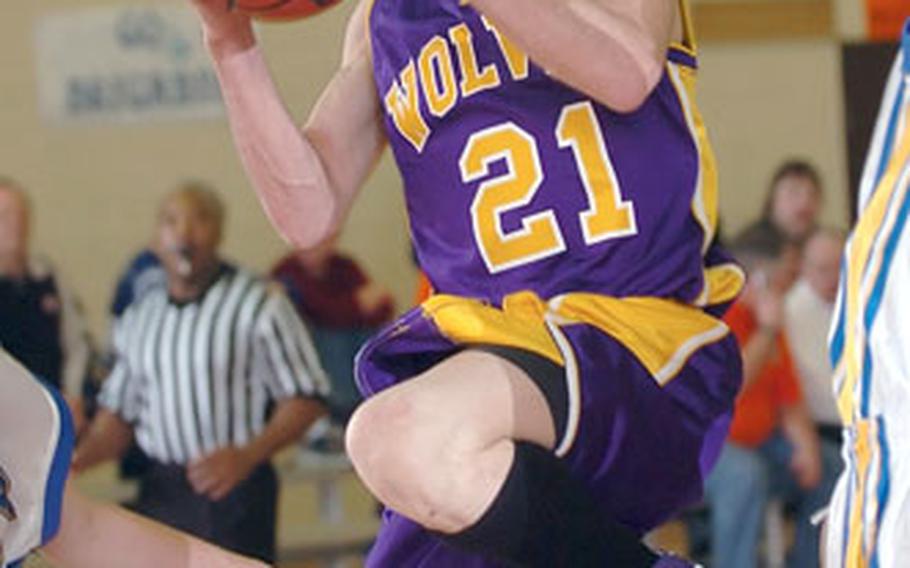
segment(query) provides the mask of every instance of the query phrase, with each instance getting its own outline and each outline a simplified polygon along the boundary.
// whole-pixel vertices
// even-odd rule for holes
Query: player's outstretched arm
[[[275,87],[262,54],[257,46],[249,18],[226,10],[224,0],[193,0],[201,16],[206,42],[219,78],[235,142],[245,168],[269,217],[280,233],[295,246],[305,248],[313,246],[338,229],[360,188],[374,167],[385,144],[380,118],[380,107],[372,81],[372,73],[361,5],[355,10],[346,36],[342,66],[324,91],[303,129],[299,128],[285,107]]]
[[[45,554],[60,568],[121,568],[126,565],[135,568],[264,568],[264,564],[231,553],[169,528],[128,512],[118,507],[93,502],[79,494],[70,485],[65,492],[60,530],[57,535],[44,549]]]
[[[471,0],[472,5],[489,17],[508,36],[522,47],[534,61],[546,69],[554,76],[619,112],[628,112],[640,107],[662,76],[666,50],[678,26],[677,0]]]

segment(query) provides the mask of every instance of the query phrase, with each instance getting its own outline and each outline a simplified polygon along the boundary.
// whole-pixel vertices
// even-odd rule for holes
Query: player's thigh
[[[368,413],[373,410],[382,418],[398,422],[412,442],[469,451],[479,450],[504,439],[523,440],[552,449],[555,442],[555,428],[547,400],[535,384],[521,368],[499,356],[479,350],[466,350],[447,359],[424,373],[380,393],[366,403],[364,410]]]

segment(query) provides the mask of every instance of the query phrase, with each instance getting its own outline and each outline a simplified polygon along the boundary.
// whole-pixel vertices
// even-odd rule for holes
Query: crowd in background
[[[317,421],[321,432],[336,432],[333,450],[340,450],[337,433],[360,401],[353,376],[353,360],[361,344],[395,314],[392,296],[331,240],[310,251],[293,251],[277,261],[266,278],[224,260],[218,249],[226,226],[226,210],[215,192],[201,183],[187,183],[165,197],[157,213],[156,231],[145,249],[136,253],[113,288],[110,340],[94,341],[89,334],[75,296],[48,262],[32,252],[29,245],[31,208],[26,190],[10,179],[0,180],[0,344],[37,376],[65,392],[81,434],[73,468],[81,471],[108,460],[121,460],[122,471],[141,480],[135,510],[227,547],[269,561],[274,560],[277,481],[269,461],[276,452],[301,440]],[[793,527],[788,566],[818,566],[818,530],[810,520],[827,502],[840,469],[840,422],[831,388],[832,372],[826,354],[826,334],[836,300],[844,232],[818,223],[825,192],[820,175],[807,162],[789,161],[771,176],[766,203],[754,222],[726,242],[748,276],[748,284],[725,318],[741,345],[744,377],[726,445],[705,487],[704,524],[690,520],[692,548],[711,566],[741,568],[760,565],[763,521],[770,501],[782,503]]]
[[[80,436],[71,466],[77,474],[107,461],[120,460],[122,473],[138,479],[139,487],[133,510],[242,554],[275,562],[278,481],[270,460],[279,450],[300,442],[317,421],[326,421],[339,430],[357,403],[351,364],[361,343],[395,312],[391,296],[330,242],[311,252],[290,254],[275,264],[274,278],[261,277],[225,259],[219,252],[228,214],[217,193],[202,183],[187,183],[168,194],[160,204],[149,246],[134,256],[113,291],[110,339],[94,347],[76,300],[49,263],[33,255],[29,243],[31,210],[26,190],[12,180],[0,181],[0,344],[40,379],[65,392]]]
[[[836,298],[845,235],[838,229],[820,226],[819,219],[825,193],[820,175],[806,162],[785,162],[773,175],[761,216],[731,239],[728,246],[747,275],[747,286],[724,318],[740,344],[743,366],[743,383],[736,403],[727,442],[707,481],[705,496],[709,519],[707,560],[711,566],[745,568],[759,565],[762,535],[769,503],[776,500],[792,518],[792,541],[785,561],[789,567],[814,567],[819,565],[819,530],[812,518],[826,506],[842,467],[839,453],[841,432],[832,387],[833,372],[827,358],[827,333]]]

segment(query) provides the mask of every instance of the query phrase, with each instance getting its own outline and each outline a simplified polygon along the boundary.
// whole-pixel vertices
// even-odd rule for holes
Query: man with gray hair
[[[800,278],[788,293],[785,300],[786,330],[795,364],[808,408],[818,428],[823,445],[823,453],[833,454],[833,466],[840,466],[838,457],[842,428],[833,393],[832,382],[834,372],[829,361],[827,345],[828,330],[833,316],[839,280],[840,265],[845,239],[844,232],[831,228],[819,228],[811,235],[804,245]]]
[[[135,434],[138,445],[153,460],[149,471],[142,477],[137,511],[224,547],[269,562],[274,562],[277,483],[270,459],[280,449],[295,441],[322,412],[328,385],[306,330],[280,288],[222,260],[218,253],[225,213],[218,195],[203,185],[193,182],[166,196],[158,213],[156,247],[167,275],[167,289],[153,290],[131,306],[117,323],[114,338],[116,363],[99,396],[102,409],[74,456],[74,469],[82,470],[122,454]]]

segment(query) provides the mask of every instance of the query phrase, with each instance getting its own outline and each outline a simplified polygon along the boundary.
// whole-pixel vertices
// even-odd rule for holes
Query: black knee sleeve
[[[583,484],[573,477],[563,463],[545,449],[531,443],[516,443],[515,457],[511,468],[498,494],[482,517],[472,526],[455,535],[440,535],[449,543],[459,548],[497,559],[511,566],[583,568],[601,568],[612,566],[627,568],[651,567],[659,558],[646,547],[632,530],[606,518],[602,513]]]

